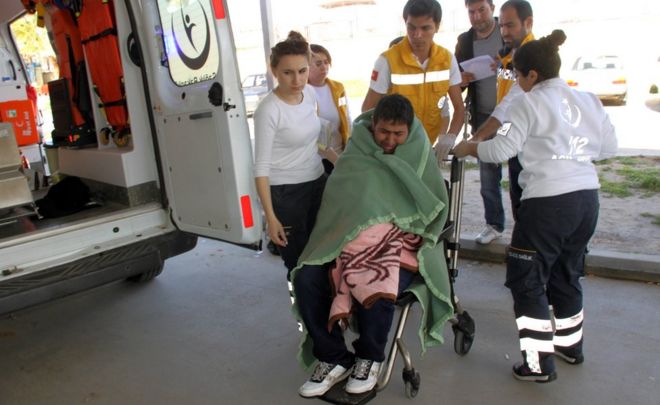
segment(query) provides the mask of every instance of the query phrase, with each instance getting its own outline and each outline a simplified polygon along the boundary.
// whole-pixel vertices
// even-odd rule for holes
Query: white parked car
[[[243,91],[247,115],[252,117],[259,103],[269,92],[266,75],[265,73],[262,74],[255,74],[247,76],[242,83],[242,89]]]
[[[585,56],[579,57],[575,62],[567,80],[568,85],[576,89],[591,92],[597,96],[603,101],[614,101],[622,105],[626,103],[627,87],[627,82],[621,59],[617,56],[608,55],[604,56],[589,57]]]

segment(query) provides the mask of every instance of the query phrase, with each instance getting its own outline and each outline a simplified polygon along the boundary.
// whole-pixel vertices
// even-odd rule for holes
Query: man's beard
[[[492,20],[483,23],[475,27],[476,31],[481,34],[485,34],[491,30],[494,24],[494,20],[490,19]]]

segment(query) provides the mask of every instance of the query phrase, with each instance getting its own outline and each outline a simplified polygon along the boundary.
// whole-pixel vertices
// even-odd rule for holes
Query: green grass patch
[[[629,186],[626,182],[616,182],[610,181],[599,175],[599,179],[601,186],[601,192],[618,197],[623,198],[628,197],[632,195]]]
[[[621,164],[627,166],[636,166],[644,163],[643,160],[642,160],[638,157],[624,156],[626,157],[619,157],[615,159]]]
[[[646,198],[651,197],[660,192],[660,158],[656,157],[632,156],[622,156],[596,162],[603,193],[619,197],[626,197],[636,194],[641,194],[641,198]]]
[[[656,225],[660,226],[660,215],[652,214],[653,213],[643,212],[645,213],[641,213],[640,216],[646,218],[651,218],[654,220],[651,222],[655,225]]]
[[[629,182],[632,187],[654,192],[660,192],[660,168],[649,168],[651,167],[642,168],[624,167],[615,171],[616,173],[624,177],[627,182]]]

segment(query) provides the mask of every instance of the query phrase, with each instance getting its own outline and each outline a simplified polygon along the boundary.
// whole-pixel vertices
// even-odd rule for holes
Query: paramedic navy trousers
[[[333,297],[330,284],[329,266],[306,265],[297,272],[294,282],[294,287],[299,310],[307,331],[313,342],[313,353],[316,359],[333,364],[339,364],[347,368],[353,365],[354,355],[347,349],[344,339],[343,332],[338,322],[334,323],[332,330],[328,333],[328,318]],[[359,332],[359,337],[353,344],[356,356],[365,359],[380,362],[384,361],[388,335],[392,323],[395,310],[395,303],[387,300],[379,299],[368,309],[355,302],[353,316],[357,317]],[[399,293],[406,289],[414,278],[415,274],[406,270],[401,269],[399,279]]]
[[[584,262],[587,245],[595,230],[599,209],[598,190],[582,190],[549,197],[525,199],[521,203],[507,256],[507,266],[506,285],[512,292],[522,354],[525,361],[532,371],[547,374],[554,371],[553,352],[558,350],[570,355],[582,354],[582,290],[579,279],[584,275]],[[549,305],[553,306],[556,329],[553,333]]]
[[[297,264],[298,259],[302,252],[308,240],[315,223],[327,177],[325,173],[315,180],[297,184],[274,185],[270,187],[273,207],[275,214],[285,230],[288,243],[285,247],[277,246],[281,256],[287,269],[287,281],[291,271]]]

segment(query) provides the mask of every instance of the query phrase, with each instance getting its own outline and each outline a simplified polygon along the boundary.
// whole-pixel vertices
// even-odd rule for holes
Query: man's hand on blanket
[[[288,242],[286,235],[286,230],[282,225],[277,218],[267,219],[268,225],[268,231],[270,239],[274,244],[284,247],[287,246]]]

